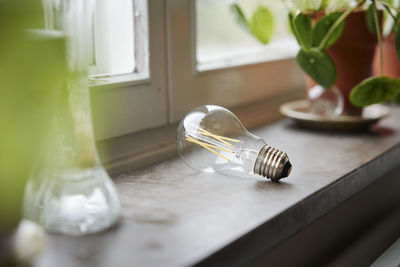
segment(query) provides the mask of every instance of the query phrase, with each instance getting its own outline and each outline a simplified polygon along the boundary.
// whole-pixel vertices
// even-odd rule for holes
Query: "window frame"
[[[96,77],[91,82],[92,109],[96,140],[101,140],[116,137],[151,128],[162,126],[167,124],[167,101],[166,60],[165,29],[164,25],[165,17],[165,1],[134,1],[135,8],[143,17],[134,16],[135,34],[135,55],[146,55],[144,56],[136,56],[136,63],[137,69],[135,73],[124,75]],[[141,62],[140,58],[145,58]],[[142,41],[147,39],[148,35],[148,41]]]
[[[168,72],[169,102],[169,115],[170,123],[176,122],[194,107],[206,104],[215,104],[232,108],[245,105],[292,93],[298,93],[299,88],[303,88],[303,75],[294,58],[288,58],[264,62],[258,62],[235,66],[203,71],[197,71],[196,60],[196,23],[195,0],[184,1],[180,0],[167,0],[166,12],[167,16]]]
[[[286,58],[265,62],[257,62],[203,71],[198,71],[196,67],[196,33],[195,0],[164,0],[156,1],[146,0],[149,42],[148,40],[148,51],[139,46],[135,53],[149,53],[148,72],[144,71],[127,75],[97,78],[91,88],[92,95],[93,117],[97,141],[135,133],[153,128],[166,127],[175,124],[189,111],[198,106],[206,104],[217,104],[236,110],[242,110],[243,106],[253,106],[254,113],[272,112],[270,107],[261,107],[260,103],[271,103],[271,99],[278,99],[282,101],[303,95],[303,75],[294,58]],[[251,120],[251,125],[256,125],[270,117],[276,118],[276,109],[273,116],[261,115],[258,123],[247,110],[245,115],[242,120]]]

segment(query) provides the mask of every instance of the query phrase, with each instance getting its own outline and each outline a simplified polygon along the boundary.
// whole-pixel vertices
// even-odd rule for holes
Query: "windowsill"
[[[376,260],[372,266],[372,267],[387,266],[399,266],[400,264],[400,260],[398,255],[400,254],[400,239],[399,239],[391,245],[389,249],[388,249]]]
[[[400,164],[400,107],[393,107],[391,116],[382,121],[373,133],[337,133],[310,131],[297,128],[287,119],[268,126],[260,127],[252,132],[262,137],[271,145],[287,152],[294,167],[291,175],[280,183],[273,183],[256,176],[248,179],[196,173],[184,165],[181,159],[177,158],[137,171],[116,177],[115,182],[119,190],[123,207],[123,218],[120,225],[104,233],[81,238],[73,238],[53,235],[50,239],[50,250],[39,265],[45,266],[94,266],[186,266],[201,262],[213,265],[236,266],[249,262],[317,220],[377,180]],[[211,257],[212,261],[205,261]]]
[[[139,131],[129,134],[108,139],[101,140],[97,142],[98,151],[103,164],[111,175],[116,176],[122,173],[151,165],[171,158],[176,156],[176,131],[177,123],[173,123],[165,126]],[[257,102],[234,108],[230,108],[244,124],[246,128],[250,129],[268,123],[282,119],[282,115],[279,112],[279,105],[287,102],[304,98],[305,89],[301,88],[279,93]]]
[[[131,86],[137,85],[146,84],[150,82],[148,71],[144,71],[146,72],[136,73],[136,72],[118,75],[103,76],[93,77],[89,77],[89,83],[92,90],[109,89],[114,90],[118,88],[125,88]]]

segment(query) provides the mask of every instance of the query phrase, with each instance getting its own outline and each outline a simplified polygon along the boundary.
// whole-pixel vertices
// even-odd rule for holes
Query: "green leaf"
[[[291,32],[295,37],[298,43],[300,44],[300,41],[298,36],[295,30],[294,25],[294,16],[290,11],[288,14],[288,19]]]
[[[324,16],[317,22],[314,28],[312,38],[312,45],[316,47],[318,47],[325,36],[329,30],[341,15],[341,13],[339,12],[335,12]],[[344,26],[344,22],[341,22],[336,28],[330,35],[325,45],[322,49],[324,50],[332,45],[338,40],[342,33]]]
[[[274,25],[274,21],[272,13],[268,8],[263,6],[259,6],[253,14],[252,17],[250,27],[251,31],[256,38],[261,42],[265,44],[267,44],[269,41],[273,33]]]
[[[379,0],[379,1],[387,3],[389,5],[393,6],[394,5],[394,1],[392,0]]]
[[[395,35],[395,48],[398,59],[400,62],[400,27],[399,24],[396,28]]]
[[[366,16],[365,17],[368,30],[371,34],[376,34],[376,27],[374,17],[374,6],[372,3],[368,8],[366,12]]]
[[[400,80],[392,78],[382,76],[380,77],[374,77],[367,79],[363,81],[353,88],[350,94],[350,100],[355,106],[362,107],[381,102],[387,101],[395,97],[400,91]]]
[[[395,104],[400,103],[400,91],[397,95],[396,94],[392,100],[392,104],[393,103]]]
[[[337,71],[333,61],[325,52],[320,51],[313,47],[310,51],[306,51],[303,49],[300,50],[296,58],[298,63],[304,71],[307,74],[317,83],[327,89],[331,88],[335,82],[337,77]]]
[[[238,4],[232,4],[231,7],[231,9],[236,18],[237,21],[239,25],[243,26],[246,30],[250,31],[250,29],[246,18],[244,14]]]
[[[311,48],[312,42],[312,28],[311,19],[307,16],[301,13],[299,13],[294,19],[293,23],[296,34],[299,40],[299,42],[303,49],[308,50]]]

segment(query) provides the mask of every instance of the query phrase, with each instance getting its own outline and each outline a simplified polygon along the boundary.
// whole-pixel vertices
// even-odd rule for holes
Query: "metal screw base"
[[[283,178],[288,176],[291,172],[292,166],[286,153],[272,147],[265,145],[260,151],[256,160],[254,167],[254,173],[270,179],[273,181],[277,181]]]

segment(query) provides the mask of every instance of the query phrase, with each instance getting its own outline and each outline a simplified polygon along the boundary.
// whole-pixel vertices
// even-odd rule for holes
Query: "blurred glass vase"
[[[96,149],[91,117],[89,89],[88,82],[88,68],[91,52],[91,40],[93,1],[67,0],[43,0],[46,31],[57,31],[66,38],[66,63],[68,67],[66,82],[59,88],[55,103],[55,111],[47,150],[29,180],[26,188],[24,214],[27,218],[38,222],[51,232],[79,235],[98,232],[114,224],[119,219],[120,205],[118,195],[113,183],[101,164]]]

